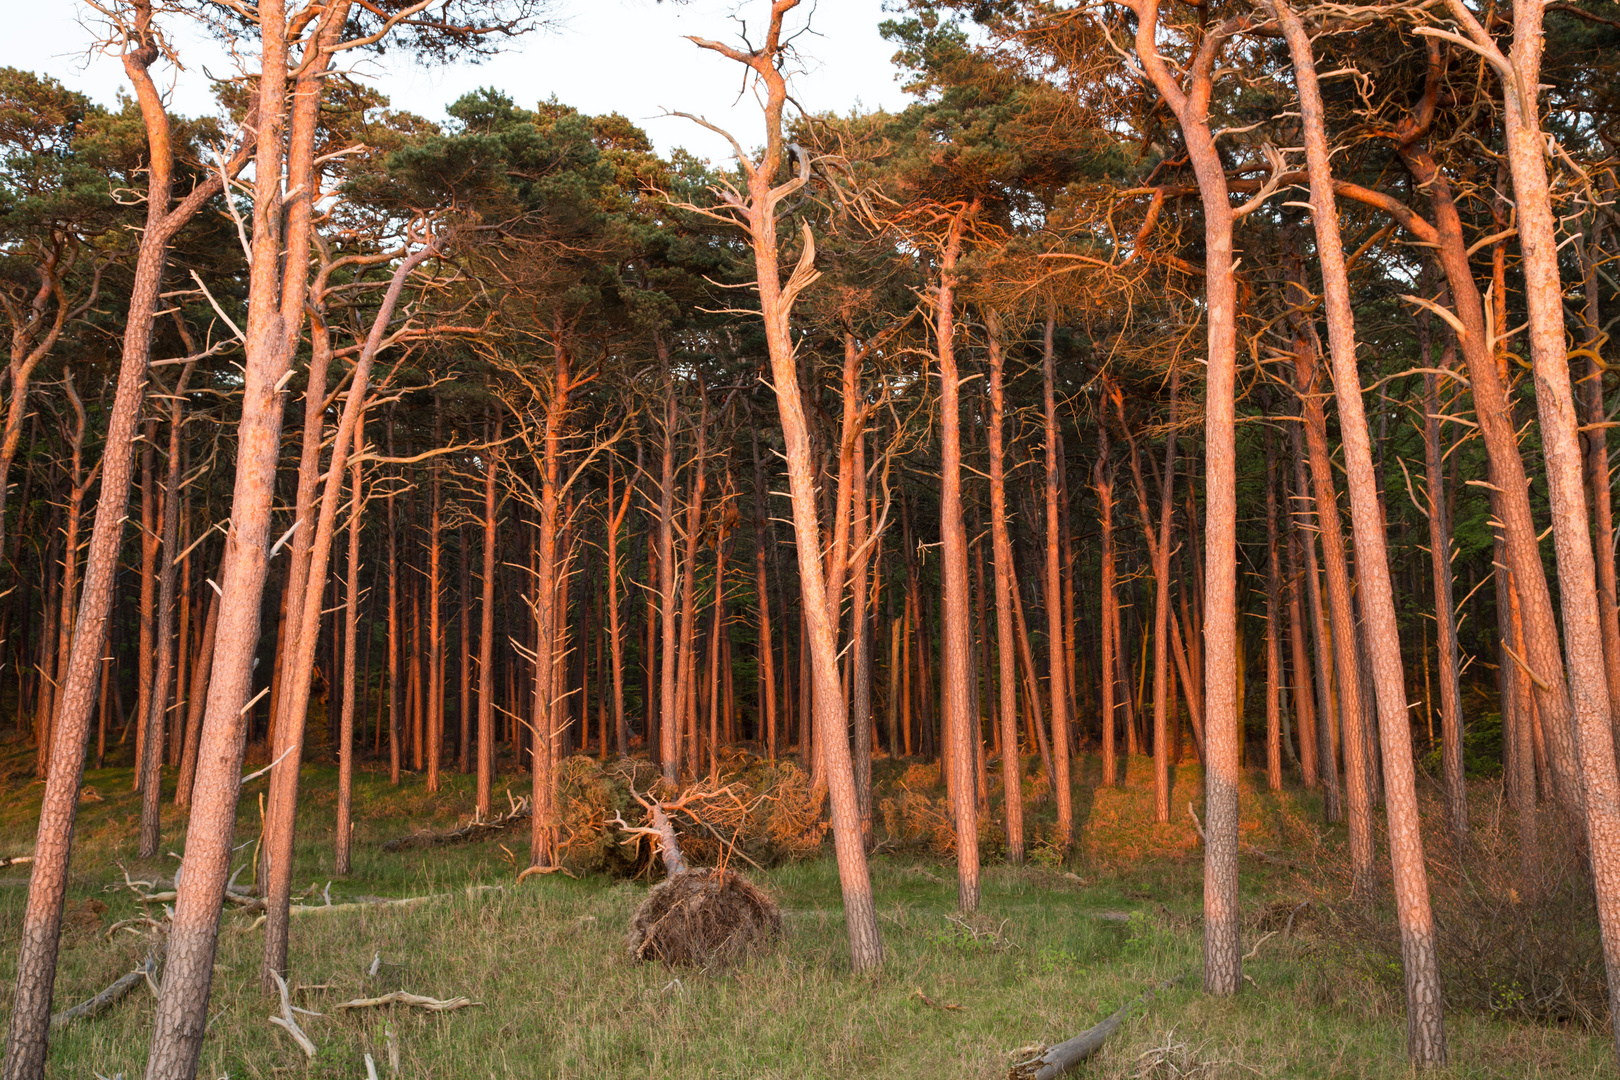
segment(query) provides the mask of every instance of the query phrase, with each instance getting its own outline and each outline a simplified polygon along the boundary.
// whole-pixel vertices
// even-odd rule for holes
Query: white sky
[[[767,0],[691,0],[687,4],[646,0],[557,0],[558,26],[511,41],[508,52],[482,64],[424,68],[395,54],[363,63],[358,70],[399,107],[442,121],[444,106],[470,90],[492,84],[526,108],[552,96],[589,114],[620,112],[643,127],[662,152],[678,145],[718,162],[731,156],[723,140],[681,118],[659,118],[664,109],[694,113],[731,130],[746,149],[760,143],[761,121],[751,96],[739,99],[742,67],[682,39],[689,34],[736,43],[741,15],[756,43],[769,7]],[[790,82],[793,95],[810,111],[901,108],[906,102],[889,59],[895,50],[876,31],[884,16],[881,0],[806,0],[812,33],[797,38],[803,68]],[[127,85],[118,56],[85,54],[94,36],[86,21],[94,13],[72,0],[7,0],[6,30],[0,37],[0,65],[47,73],[109,106]],[[231,59],[215,43],[172,21],[168,30],[188,70],[164,73],[173,83],[172,108],[186,115],[213,111],[205,69],[217,76],[235,74]],[[806,19],[797,12],[791,28],[803,28]]]

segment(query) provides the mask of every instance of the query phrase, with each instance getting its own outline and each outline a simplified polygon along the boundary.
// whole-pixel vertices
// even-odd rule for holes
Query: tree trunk
[[[155,858],[159,852],[161,768],[165,726],[176,645],[174,638],[175,598],[178,572],[176,555],[181,503],[181,434],[185,388],[195,362],[183,367],[171,399],[167,475],[164,488],[161,548],[163,564],[160,574],[158,607],[157,652],[145,756],[140,760],[143,774],[139,857],[145,859]]]
[[[961,227],[977,210],[977,203],[958,212],[944,249],[937,303],[937,344],[940,375],[941,445],[941,550],[943,589],[942,620],[943,727],[951,750],[944,764],[949,771],[958,867],[958,901],[961,912],[975,911],[979,902],[979,870],[976,803],[973,792],[973,761],[971,741],[977,728],[970,677],[970,609],[966,534],[961,498],[960,384],[954,342],[955,265],[961,246]],[[998,329],[992,321],[989,326],[990,348],[999,351]]]
[[[1311,44],[1302,23],[1284,0],[1271,0],[1292,54],[1301,107],[1310,189],[1311,212],[1322,273],[1332,370],[1352,515],[1360,605],[1366,620],[1366,638],[1373,672],[1384,774],[1388,839],[1405,977],[1409,1055],[1420,1068],[1444,1065],[1447,1056],[1435,936],[1420,827],[1404,673],[1383,520],[1357,366],[1354,317],[1331,174],[1330,157]]]
[[[1137,57],[1160,94],[1177,116],[1199,187],[1205,221],[1205,270],[1208,343],[1205,422],[1205,648],[1206,833],[1204,887],[1204,989],[1216,995],[1235,995],[1241,984],[1241,955],[1237,881],[1238,823],[1238,777],[1241,736],[1238,695],[1237,568],[1235,443],[1236,289],[1232,248],[1234,213],[1229,200],[1225,173],[1208,120],[1211,73],[1222,39],[1238,31],[1238,23],[1224,23],[1205,38],[1189,76],[1191,91],[1184,91],[1157,50],[1159,0],[1135,0]]]
[[[1060,464],[1054,382],[1055,376],[1054,318],[1049,315],[1045,323],[1043,338],[1043,416],[1045,443],[1045,520],[1046,528],[1045,601],[1048,627],[1049,671],[1048,699],[1051,708],[1059,837],[1066,849],[1073,841],[1073,817],[1071,784],[1070,711],[1066,679],[1068,674],[1062,632],[1062,591],[1059,547],[1061,539],[1059,498]]]
[[[1015,587],[1011,545],[1008,533],[1005,486],[1003,355],[996,338],[991,338],[989,384],[990,414],[987,432],[993,563],[999,668],[998,680],[1004,802],[1008,855],[1008,861],[1016,865],[1024,860],[1024,832],[1016,686],[1017,680],[1011,593]],[[1059,813],[1060,837],[1064,817]]]
[[[1113,475],[1109,460],[1109,448],[1105,425],[1098,420],[1098,455],[1094,470],[1094,484],[1098,495],[1100,542],[1100,594],[1099,705],[1101,720],[1102,786],[1117,787],[1117,744],[1115,693],[1117,684],[1114,676],[1118,598],[1116,584],[1113,517]]]
[[[490,816],[495,753],[494,694],[494,624],[497,524],[497,479],[501,456],[500,446],[503,415],[498,400],[494,406],[493,433],[488,437],[489,447],[485,457],[482,564],[478,671],[479,669],[476,804],[476,813],[479,820],[487,820]]]
[[[341,875],[349,874],[352,825],[354,733],[356,711],[358,603],[360,564],[361,516],[365,501],[362,494],[360,457],[364,449],[364,414],[359,417],[354,433],[353,456],[350,461],[350,509],[347,576],[345,593],[342,710],[338,754],[339,769],[334,851],[334,871]]]

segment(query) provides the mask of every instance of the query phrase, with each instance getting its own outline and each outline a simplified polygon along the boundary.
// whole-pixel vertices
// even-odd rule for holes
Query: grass
[[[373,909],[301,918],[293,924],[292,961],[298,1004],[326,1015],[303,1019],[321,1052],[309,1063],[268,1019],[273,1007],[257,988],[262,934],[234,912],[224,918],[200,1077],[363,1077],[366,1051],[388,1078],[392,1045],[401,1078],[709,1078],[1004,1077],[1019,1047],[1064,1040],[1161,980],[1182,980],[1133,1017],[1080,1075],[1103,1077],[1407,1077],[1400,977],[1378,953],[1337,939],[1299,903],[1330,899],[1333,878],[1316,868],[1340,852],[1343,836],[1320,829],[1308,794],[1245,792],[1245,841],[1301,860],[1300,870],[1244,859],[1242,871],[1249,944],[1299,910],[1293,934],[1269,937],[1244,967],[1251,980],[1237,999],[1214,1000],[1199,993],[1201,861],[1185,802],[1202,802],[1195,766],[1176,775],[1177,821],[1151,823],[1151,769],[1133,761],[1121,790],[1097,790],[1095,760],[1082,760],[1076,801],[1083,843],[1068,863],[1011,868],[987,861],[981,914],[955,923],[952,864],[916,851],[879,853],[871,864],[888,962],[875,977],[850,974],[836,872],[829,856],[750,875],[780,900],[789,932],[783,944],[722,975],[631,963],[624,930],[648,883],[553,875],[514,886],[515,868],[526,861],[526,836],[480,844],[387,854],[380,842],[424,826],[451,827],[473,807],[469,780],[452,775],[438,796],[425,793],[417,776],[396,792],[381,773],[358,775],[354,873],[331,884],[332,896],[445,894],[443,900],[408,910]],[[56,997],[57,1009],[86,998],[138,963],[146,948],[134,935],[104,930],[140,907],[122,885],[121,862],[135,878],[174,871],[173,857],[143,865],[133,858],[138,809],[127,768],[90,772],[85,782],[101,799],[83,803]],[[1454,1010],[1447,1018],[1454,1077],[1613,1076],[1613,1047],[1602,1034]],[[141,1075],[154,998],[141,990],[105,1015],[69,1028],[52,1041],[49,1077]],[[306,767],[297,879],[324,890],[330,871],[335,769]],[[30,849],[41,787],[32,783],[26,747],[1,747],[0,855]],[[333,1003],[397,988],[444,998],[464,994],[483,1005],[437,1016],[401,1007],[333,1013]],[[26,878],[6,878],[0,886],[0,1000],[9,1005]],[[244,795],[237,842],[257,834],[259,780]],[[165,851],[181,851],[183,821],[166,812]],[[467,884],[504,885],[469,899]],[[375,955],[383,961],[377,978],[365,976]]]

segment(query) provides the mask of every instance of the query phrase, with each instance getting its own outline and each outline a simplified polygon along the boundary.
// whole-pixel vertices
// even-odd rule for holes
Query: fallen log
[[[1128,1017],[1134,1008],[1153,999],[1156,993],[1169,988],[1179,982],[1180,978],[1160,983],[1157,987],[1146,990],[1099,1023],[1064,1042],[1048,1048],[1038,1056],[1013,1065],[1009,1072],[1009,1080],[1054,1080],[1095,1053]]]
[[[139,966],[123,976],[88,1000],[52,1016],[50,1022],[50,1030],[54,1032],[77,1020],[95,1016],[110,1008],[155,973],[161,961],[164,950],[162,944],[153,948]]]
[[[486,821],[474,821],[455,830],[417,833],[387,841],[381,845],[383,851],[395,852],[461,843],[475,842],[504,831],[515,825],[528,821],[531,815],[527,799],[519,799],[508,813]]]
[[[432,1012],[451,1011],[465,1007],[482,1006],[482,1002],[472,1001],[463,996],[443,1000],[401,991],[397,991],[377,997],[357,999],[334,1006],[334,1010],[346,1010],[400,1004],[416,1007]]]
[[[387,908],[410,908],[433,901],[451,898],[459,894],[448,892],[414,897],[398,898],[370,898],[335,904],[311,905],[293,905],[289,907],[289,917],[297,917],[318,914],[332,914],[366,909]],[[472,899],[488,891],[504,891],[502,886],[477,885],[468,887],[460,894]],[[261,914],[247,929],[254,929],[263,924],[267,916]]]

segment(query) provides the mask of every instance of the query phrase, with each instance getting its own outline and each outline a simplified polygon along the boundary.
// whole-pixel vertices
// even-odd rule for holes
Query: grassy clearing
[[[1269,937],[1245,967],[1253,983],[1234,1001],[1214,1001],[1199,994],[1201,865],[1185,802],[1201,803],[1196,767],[1177,774],[1178,822],[1151,824],[1151,770],[1134,761],[1120,791],[1095,790],[1096,761],[1083,761],[1076,796],[1084,843],[1069,865],[986,868],[983,912],[965,925],[951,922],[956,894],[951,864],[919,852],[882,852],[872,866],[888,961],[876,978],[849,975],[836,873],[828,856],[751,875],[782,903],[789,935],[778,948],[720,976],[630,963],[624,933],[647,882],[552,876],[513,886],[515,865],[497,841],[388,855],[379,843],[428,824],[447,829],[472,811],[470,782],[455,776],[433,797],[413,778],[397,792],[376,772],[357,777],[355,873],[332,882],[332,896],[446,894],[444,899],[410,910],[377,909],[300,918],[292,937],[297,1004],[326,1014],[304,1024],[321,1051],[309,1064],[277,1027],[256,982],[262,934],[230,912],[222,935],[202,1077],[363,1077],[366,1051],[387,1078],[392,1045],[401,1077],[716,1078],[1003,1077],[1017,1048],[1068,1038],[1159,980],[1184,979],[1132,1019],[1081,1075],[1104,1077],[1407,1077],[1399,974],[1375,952],[1343,943],[1300,902],[1329,900],[1342,837],[1323,830],[1307,795],[1246,793],[1244,840],[1299,861],[1294,869],[1245,858],[1243,886],[1252,942],[1297,912],[1293,934]],[[100,800],[83,804],[56,1007],[82,1000],[134,966],[145,943],[104,930],[139,907],[121,883],[120,861],[136,876],[173,872],[174,858],[144,865],[132,859],[138,810],[127,769],[104,769],[86,778]],[[1603,1035],[1455,1011],[1447,1018],[1456,1077],[1580,1077],[1613,1075],[1612,1047]],[[142,990],[102,1017],[67,1029],[52,1044],[50,1077],[140,1076],[153,1002]],[[335,770],[307,768],[297,879],[322,890],[330,878]],[[30,848],[39,797],[21,746],[6,752],[0,855]],[[439,997],[465,995],[484,1005],[438,1016],[400,1007],[334,1014],[333,1003],[399,988]],[[0,889],[0,1001],[10,997],[25,879],[9,878]],[[244,797],[238,841],[257,834],[257,781]],[[166,819],[165,851],[180,851],[182,821]],[[466,897],[467,884],[502,884],[505,890]],[[523,864],[526,835],[503,840]],[[364,974],[376,955],[383,961],[376,979]]]

